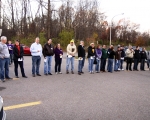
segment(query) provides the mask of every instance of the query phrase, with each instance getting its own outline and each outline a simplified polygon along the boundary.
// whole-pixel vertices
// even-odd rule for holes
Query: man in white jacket
[[[69,74],[69,66],[71,62],[71,73],[74,74],[74,70],[73,72],[74,68],[74,60],[75,54],[77,51],[76,45],[74,44],[74,40],[71,40],[69,45],[68,43],[67,50],[67,55],[66,68],[66,74]]]
[[[125,54],[126,52],[127,62],[126,68],[127,72],[128,70],[132,71],[131,66],[132,68],[132,63],[134,55],[133,57],[134,53],[134,51],[132,47],[133,46],[128,46],[130,47],[126,50]]]

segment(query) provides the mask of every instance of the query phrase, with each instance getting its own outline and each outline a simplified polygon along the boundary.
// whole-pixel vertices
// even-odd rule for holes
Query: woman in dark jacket
[[[141,62],[140,69],[141,71],[145,71],[145,68],[144,70],[145,66],[145,61],[147,58],[145,48],[142,48],[141,55]]]
[[[88,58],[89,66],[89,70],[90,74],[94,74],[93,70],[93,66],[96,53],[95,50],[94,43],[93,44],[92,42],[88,48]]]
[[[13,50],[14,58],[14,69],[16,78],[20,78],[18,76],[18,64],[20,66],[21,72],[22,73],[22,77],[27,78],[27,77],[24,72],[23,61],[23,55],[24,51],[22,46],[20,45],[19,40],[16,40],[15,43]]]
[[[112,73],[113,71],[113,63],[115,55],[115,52],[113,46],[111,46],[111,48],[109,50],[108,63],[108,72]]]
[[[54,51],[55,57],[55,73],[57,74],[59,74],[57,73],[62,74],[61,69],[62,58],[63,52],[61,48],[60,49],[60,44],[57,44],[57,45]]]

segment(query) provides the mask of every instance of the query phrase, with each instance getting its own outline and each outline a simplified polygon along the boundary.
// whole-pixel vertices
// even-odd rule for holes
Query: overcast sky
[[[108,17],[107,19],[110,21],[114,15],[115,16],[117,14],[124,13],[124,15],[123,16],[119,16],[114,18],[115,20],[125,17],[123,18],[128,19],[133,22],[141,24],[140,25],[140,31],[146,31],[150,30],[150,0],[99,0],[100,2],[100,7],[102,11],[106,12],[106,14]]]
[[[124,15],[116,16],[113,20],[113,21],[117,21],[123,18],[124,18],[133,22],[134,23],[140,24],[140,28],[139,30],[143,32],[150,32],[150,0],[98,0],[98,3],[101,5],[99,6],[101,11],[104,12],[107,17],[107,20],[109,24],[111,20],[115,15],[122,13],[124,13]],[[57,4],[56,8],[62,4],[57,2],[57,3],[54,4]],[[76,1],[78,0],[73,0]]]
[[[122,13],[124,13],[124,15],[117,16],[112,20],[117,21],[123,18],[126,18],[124,19],[129,20],[135,23],[140,24],[140,31],[144,32],[148,32],[149,29],[150,31],[150,0],[98,0],[99,6],[101,11],[104,12],[107,17],[107,20],[110,24],[111,19],[116,15]],[[61,4],[61,2],[56,2],[56,10]],[[74,1],[74,5],[78,0],[71,0]]]

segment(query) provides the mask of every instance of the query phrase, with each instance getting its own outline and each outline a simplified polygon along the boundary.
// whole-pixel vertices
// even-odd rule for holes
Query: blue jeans
[[[120,60],[120,69],[123,69],[123,64],[124,60]]]
[[[74,69],[74,57],[68,58],[70,57],[67,57],[66,66],[66,71],[69,71],[69,66],[71,61],[71,71],[75,70]]]
[[[82,65],[82,69],[83,69],[85,61],[85,57],[83,57]]]
[[[114,71],[118,71],[118,70],[120,67],[120,60],[115,60]]]
[[[138,67],[139,59],[134,59],[134,65],[133,70],[138,70]]]
[[[51,66],[52,60],[52,56],[46,56],[46,62],[44,62],[44,74],[52,73],[51,72]]]
[[[84,72],[82,70],[84,66],[85,58],[84,56],[83,59],[84,60],[79,60],[78,67],[78,72]]]
[[[150,58],[149,60],[148,58],[147,63],[148,68],[150,68]]]
[[[9,63],[10,66],[13,62],[13,54],[10,54]]]
[[[89,72],[93,72],[93,67],[94,59],[92,59],[88,58],[89,62]]]
[[[112,74],[113,70],[113,63],[114,59],[108,59],[108,72],[111,72]]]
[[[41,61],[41,57],[39,56],[32,56],[32,74],[35,74],[36,71],[36,74],[39,74],[39,70]]]
[[[100,61],[101,63],[100,59],[96,59],[97,63],[95,66],[95,71],[99,72],[100,70]]]
[[[6,78],[9,78],[9,58],[3,58],[5,59],[0,58],[0,79],[3,80]]]
[[[88,57],[88,70],[90,73],[90,59]]]

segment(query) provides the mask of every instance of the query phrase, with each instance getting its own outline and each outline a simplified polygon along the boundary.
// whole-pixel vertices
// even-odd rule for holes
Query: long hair
[[[57,48],[58,50],[58,44],[59,44],[61,43],[57,43],[55,47],[55,50]]]

